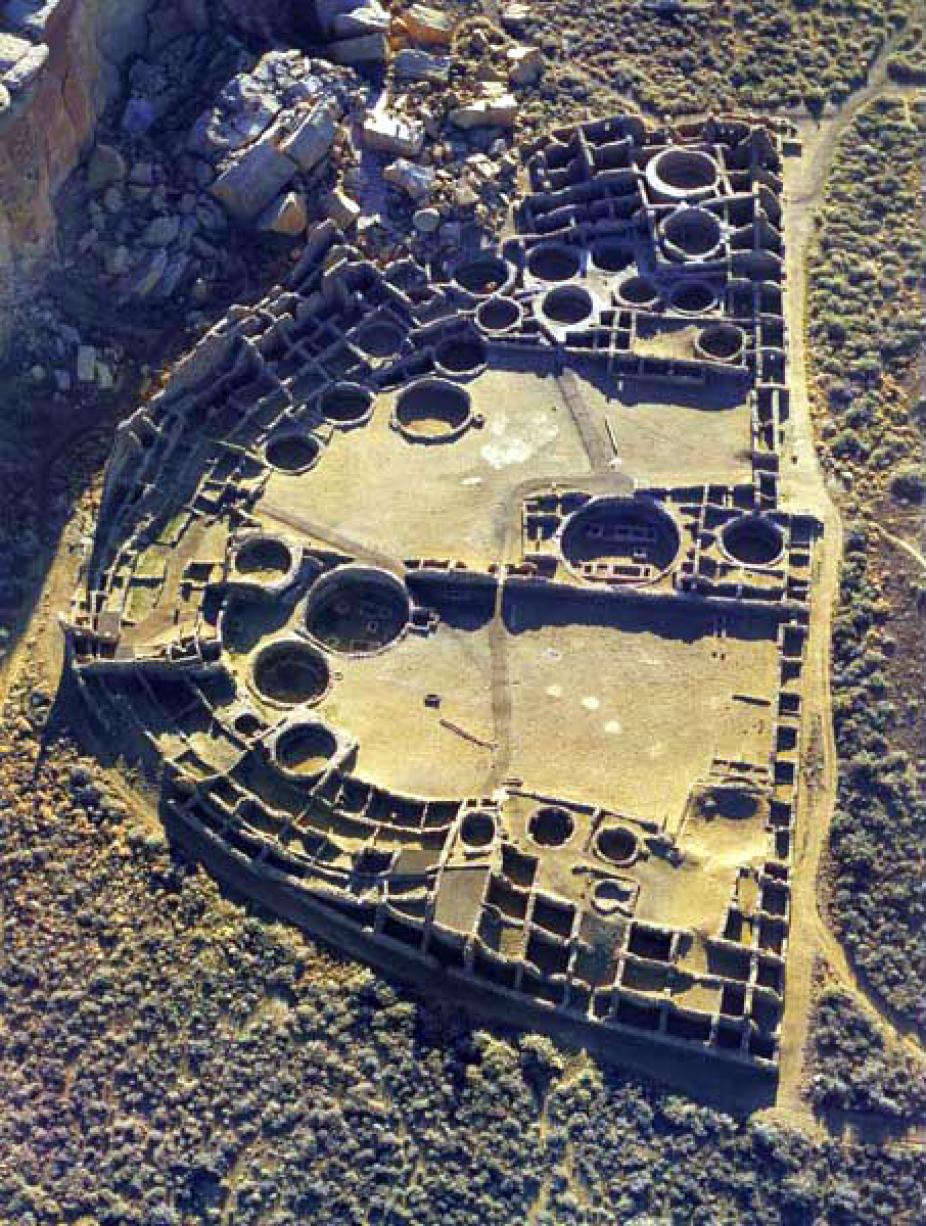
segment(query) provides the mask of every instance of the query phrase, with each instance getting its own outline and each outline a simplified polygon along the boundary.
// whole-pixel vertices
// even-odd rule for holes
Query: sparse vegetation
[[[766,0],[732,8],[718,0],[683,0],[680,4],[611,0],[591,6],[579,0],[540,0],[534,7],[534,20],[554,61],[571,63],[569,80],[558,79],[557,86],[584,95],[598,81],[654,112],[669,115],[729,109],[779,110],[805,106],[816,112],[827,104],[838,105],[866,81],[869,68],[909,13],[905,0],[870,0],[862,5],[849,0],[806,0],[794,5]]]
[[[924,42],[924,29],[922,24],[912,23],[905,32],[894,53],[889,57],[887,65],[888,73],[891,79],[899,82],[919,85],[926,84],[926,42]]]
[[[158,822],[143,822],[65,740],[42,741],[51,697],[26,673],[0,724],[0,1151],[0,1223],[192,1226],[197,1223],[497,1224],[785,1223],[791,1225],[917,1222],[923,1213],[923,1152],[842,1145],[757,1119],[747,1123],[572,1055],[545,1038],[474,1030],[464,1017],[436,1009],[225,896],[205,871],[171,851]],[[926,1022],[926,900],[923,895],[926,807],[915,783],[924,743],[926,576],[887,547],[873,520],[906,537],[923,512],[926,399],[911,404],[910,377],[923,326],[917,299],[925,269],[917,176],[926,158],[923,114],[891,101],[863,111],[839,150],[812,272],[810,313],[826,464],[845,484],[850,527],[834,643],[835,714],[841,772],[830,859],[832,918],[868,985],[899,1014]],[[668,16],[646,0],[537,0],[528,36],[541,36],[552,63],[523,109],[526,128],[620,104],[622,95],[664,114],[836,104],[861,83],[907,7],[901,0],[762,0],[733,8],[716,0],[685,0]],[[919,1073],[841,990],[827,990],[818,1001],[811,1100],[819,1107],[901,1116],[923,1111],[926,1093]],[[85,479],[81,464],[55,477],[50,499],[22,474],[44,461],[11,433],[0,473],[0,648],[17,630],[69,504]],[[922,29],[911,26],[887,64],[895,81],[922,79]],[[86,503],[62,543],[76,550],[92,519]]]
[[[926,268],[921,224],[923,163],[926,156],[926,111],[915,111],[900,100],[885,100],[864,109],[843,138],[826,192],[819,237],[810,268],[810,335],[817,371],[823,453],[830,467],[850,480],[858,500],[882,497],[885,484],[897,472],[922,461],[923,434],[912,406],[908,387],[922,342],[919,294]]]
[[[604,1223],[646,1217],[699,1223],[900,1221],[915,1215],[920,1193],[918,1154],[844,1148],[780,1128],[741,1122],[563,1053],[547,1040],[474,1031],[459,1015],[442,1015],[356,966],[330,958],[290,928],[264,920],[224,897],[204,871],[171,854],[157,823],[142,824],[66,745],[54,742],[42,763],[36,761],[42,718],[13,705],[7,722],[0,772],[6,804],[2,812],[4,940],[0,985],[6,1022],[0,1034],[0,1141],[5,1157],[0,1176],[2,1220],[20,1223],[305,1223],[525,1223],[535,1205],[537,1223]]]
[[[887,1038],[882,1029],[842,988],[826,987],[819,996],[812,1030],[813,1043],[809,1097],[818,1108],[860,1111],[892,1118],[915,1116],[926,1118],[926,1063],[907,1052],[896,1038]]]
[[[818,418],[825,463],[844,483],[843,512],[849,520],[839,610],[834,626],[834,712],[840,770],[838,802],[830,836],[831,912],[839,932],[871,988],[904,1016],[926,1023],[926,924],[922,891],[926,806],[917,785],[917,764],[922,762],[922,672],[926,632],[910,559],[875,528],[881,524],[900,537],[917,537],[925,425],[911,389],[923,337],[919,295],[924,277],[922,171],[926,150],[926,112],[898,100],[883,100],[861,112],[841,142],[826,195],[822,229],[810,270],[811,337],[818,380]]]

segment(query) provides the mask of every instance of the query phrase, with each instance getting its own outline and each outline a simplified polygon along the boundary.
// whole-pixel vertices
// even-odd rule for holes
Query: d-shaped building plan
[[[779,493],[789,406],[781,181],[784,128],[735,117],[658,130],[621,116],[555,132],[527,154],[525,190],[494,247],[456,251],[428,270],[409,258],[377,268],[329,222],[316,228],[292,277],[254,308],[234,308],[176,370],[168,386],[121,428],[108,468],[95,543],[66,625],[69,666],[101,733],[160,780],[164,807],[209,865],[281,913],[367,961],[496,1006],[507,1019],[586,1026],[616,1051],[631,1037],[772,1071],[777,1061],[788,951],[789,889],[802,748],[802,687],[817,520],[785,509]]]

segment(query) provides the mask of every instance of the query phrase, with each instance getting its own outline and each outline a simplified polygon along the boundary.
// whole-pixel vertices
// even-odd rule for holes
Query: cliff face
[[[0,345],[9,319],[9,306],[27,278],[30,265],[53,245],[55,234],[54,195],[90,143],[102,108],[119,87],[118,65],[143,48],[147,35],[146,14],[152,0],[13,0],[5,6],[0,37],[0,295]]]

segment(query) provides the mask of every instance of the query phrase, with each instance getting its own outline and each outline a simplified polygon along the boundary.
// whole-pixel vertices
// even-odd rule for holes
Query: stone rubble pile
[[[545,65],[541,51],[525,42],[523,6],[502,7],[499,26],[482,17],[461,19],[433,5],[349,0],[314,0],[324,40],[312,57],[296,49],[274,49],[258,56],[226,32],[211,29],[207,0],[155,0],[142,18],[145,29],[120,79],[122,88],[73,182],[63,267],[82,277],[89,266],[105,285],[109,303],[180,308],[193,324],[220,286],[231,283],[240,246],[231,236],[240,229],[294,251],[317,222],[330,218],[377,259],[405,251],[427,258],[457,249],[476,230],[496,224],[514,196],[518,166],[512,139],[522,101],[541,79]],[[28,376],[63,393],[110,386],[118,358],[54,330],[42,352],[21,351],[17,363]],[[0,36],[0,102],[25,86],[31,66],[48,57],[42,34],[59,0],[12,0],[3,11],[10,32]],[[196,95],[210,100],[198,115],[189,100]]]
[[[315,221],[328,218],[386,252],[403,243],[425,241],[446,246],[459,242],[461,220],[483,224],[509,204],[518,167],[508,148],[519,113],[518,93],[537,84],[544,69],[543,54],[482,17],[457,24],[444,10],[417,2],[392,12],[375,0],[316,0],[315,10],[331,63],[293,51],[272,51],[231,81],[192,127],[186,149],[197,159],[197,181],[223,208],[233,222],[257,230],[296,238]],[[376,65],[375,84],[365,70]],[[504,19],[518,25],[518,12]]]
[[[384,253],[400,246],[453,248],[466,224],[487,225],[508,207],[514,190],[518,161],[510,154],[512,134],[519,117],[519,94],[538,85],[545,67],[542,52],[482,17],[455,23],[446,12],[428,5],[413,4],[392,14],[384,60],[383,89],[361,120],[353,125],[346,163],[339,168],[343,188],[356,199],[359,237],[375,248],[377,237]],[[345,29],[348,16],[354,30],[372,8],[342,0],[328,0],[328,7],[320,6],[321,21],[332,38]],[[502,21],[515,34],[523,31],[522,14],[503,10]],[[388,190],[377,188],[377,171]]]
[[[149,156],[130,163],[114,145],[98,144],[85,167],[87,229],[77,239],[77,255],[93,257],[119,300],[161,302],[174,299],[181,291],[201,300],[224,263],[228,224],[225,212],[209,194],[181,176],[179,184],[166,161]]]
[[[49,297],[39,296],[17,308],[20,341],[18,358],[31,383],[49,388],[58,399],[75,407],[79,406],[81,394],[90,391],[110,391],[116,387],[124,354],[119,343],[91,344],[72,322],[64,317],[59,306]]]
[[[341,123],[353,98],[362,91],[362,83],[352,71],[311,59],[296,50],[273,51],[261,57],[252,70],[237,75],[194,123],[187,142],[188,151],[197,159],[197,179],[235,220],[273,230],[283,213],[286,198],[312,189],[332,150]]]

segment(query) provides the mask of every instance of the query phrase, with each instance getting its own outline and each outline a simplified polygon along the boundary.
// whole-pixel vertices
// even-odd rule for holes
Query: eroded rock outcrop
[[[15,296],[18,283],[33,262],[53,245],[55,233],[54,196],[89,144],[104,105],[119,87],[119,65],[143,47],[147,36],[147,13],[152,0],[14,0],[4,11],[0,50],[0,281],[0,344],[9,313],[5,308]]]

